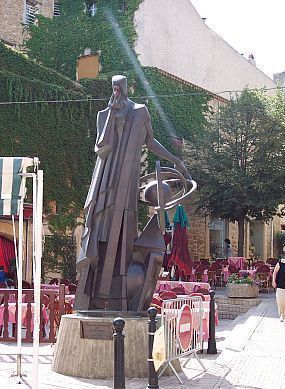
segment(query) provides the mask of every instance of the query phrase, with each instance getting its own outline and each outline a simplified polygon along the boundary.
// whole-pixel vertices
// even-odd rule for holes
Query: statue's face
[[[115,100],[119,100],[121,96],[121,90],[119,86],[118,85],[114,85],[113,88],[113,93],[115,97]]]
[[[116,93],[120,94],[119,95],[119,97],[126,98],[127,96],[127,80],[125,76],[118,75],[112,77],[112,82],[113,92],[115,95],[115,87],[116,89]]]

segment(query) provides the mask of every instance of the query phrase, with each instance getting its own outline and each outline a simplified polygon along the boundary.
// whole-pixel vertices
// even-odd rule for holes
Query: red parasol
[[[176,266],[176,270],[175,274],[180,277],[182,276],[188,279],[192,272],[192,262],[188,248],[187,227],[189,225],[185,210],[180,204],[176,210],[174,218],[174,228],[173,241],[171,253],[168,262],[168,267]]]

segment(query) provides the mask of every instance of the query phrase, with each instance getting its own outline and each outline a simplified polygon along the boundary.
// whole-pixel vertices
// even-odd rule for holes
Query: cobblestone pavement
[[[179,384],[175,376],[161,379],[159,383],[161,389],[197,388],[202,389],[230,388],[249,389],[285,389],[285,365],[284,361],[285,339],[285,324],[279,321],[274,297],[271,293],[269,298],[265,298],[258,307],[251,308],[245,315],[240,316],[235,320],[222,320],[216,334],[218,355],[210,355],[204,354],[200,356],[208,371],[204,372],[194,357],[180,375],[184,385]],[[51,371],[51,366],[53,347],[44,345],[40,348],[40,372],[39,376],[40,388],[44,389],[48,388],[63,389],[61,388],[82,389],[91,388],[106,389],[113,388],[113,381],[88,380],[61,375]],[[17,384],[15,378],[11,378],[11,374],[15,368],[15,345],[7,344],[0,344],[0,387],[6,389],[31,388],[32,374],[32,350],[30,346],[23,347],[23,371],[27,373],[22,385]],[[147,387],[147,380],[139,379],[135,380],[126,380],[126,389],[143,389]]]

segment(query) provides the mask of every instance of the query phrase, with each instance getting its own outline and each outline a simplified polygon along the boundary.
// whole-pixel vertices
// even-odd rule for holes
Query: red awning
[[[9,271],[10,263],[10,261],[16,257],[15,255],[15,251],[14,242],[4,237],[0,236],[0,265],[3,265],[4,267],[4,271],[7,272]]]

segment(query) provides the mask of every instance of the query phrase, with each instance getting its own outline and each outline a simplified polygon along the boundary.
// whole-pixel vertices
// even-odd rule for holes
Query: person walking
[[[228,238],[224,240],[225,244],[224,250],[224,254],[227,260],[230,257],[232,257],[232,251],[230,239],[229,240]]]
[[[272,286],[277,289],[276,290],[276,300],[278,308],[279,315],[280,317],[280,321],[283,322],[285,321],[285,259],[281,259],[275,266],[272,278]]]

